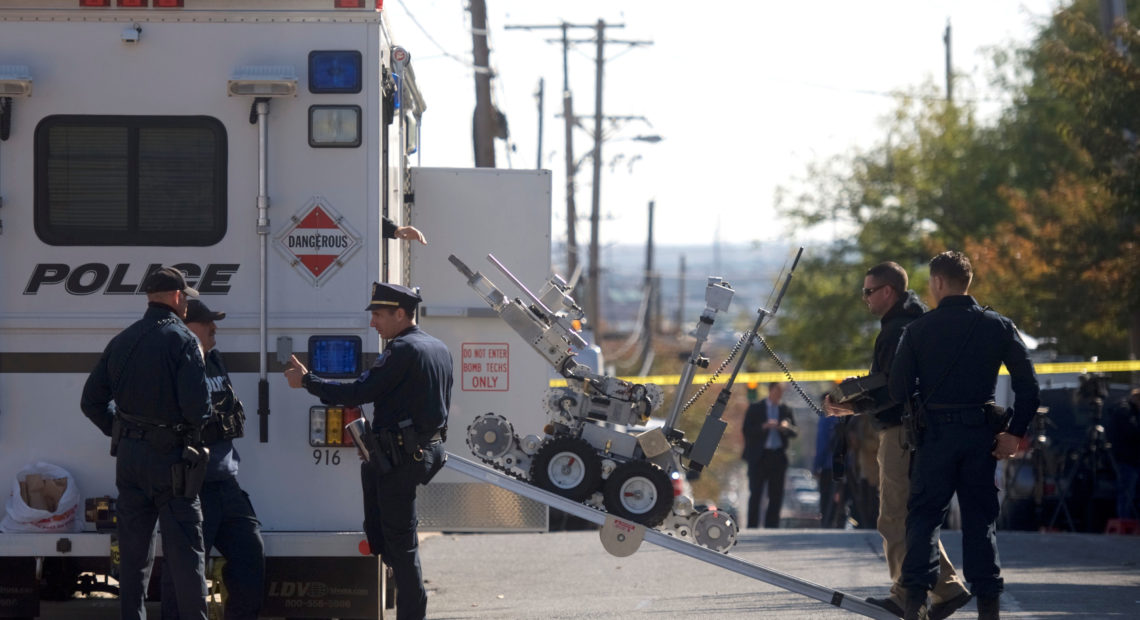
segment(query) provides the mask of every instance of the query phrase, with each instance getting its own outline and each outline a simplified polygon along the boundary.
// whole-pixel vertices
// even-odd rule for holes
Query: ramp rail
[[[885,620],[898,620],[893,614],[860,598],[710,549],[693,544],[646,527],[643,540],[696,559],[816,600],[865,616]],[[599,525],[604,525],[607,519],[607,513],[563,497],[449,452],[444,466],[482,482],[486,482]]]

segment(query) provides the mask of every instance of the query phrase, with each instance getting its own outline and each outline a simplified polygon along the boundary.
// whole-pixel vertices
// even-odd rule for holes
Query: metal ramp
[[[516,479],[488,467],[448,452],[445,466],[482,482],[488,483],[607,528],[607,521],[616,522],[623,531],[629,532],[635,529],[643,533],[645,541],[705,562],[775,586],[864,616],[886,620],[898,620],[893,614],[864,600],[827,587],[776,571],[772,569],[678,539],[653,529],[620,521],[603,511],[595,509]],[[636,549],[636,541],[629,553]]]

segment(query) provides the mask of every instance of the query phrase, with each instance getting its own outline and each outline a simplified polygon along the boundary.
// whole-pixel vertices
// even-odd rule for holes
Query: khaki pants
[[[877,527],[883,539],[884,550],[892,583],[889,597],[901,607],[905,608],[906,590],[900,583],[903,561],[906,554],[906,528],[907,504],[910,493],[909,469],[910,453],[904,446],[904,431],[902,426],[895,426],[879,432],[879,445],[877,457],[880,477],[880,503]],[[939,578],[931,596],[934,605],[951,599],[967,591],[939,541]]]

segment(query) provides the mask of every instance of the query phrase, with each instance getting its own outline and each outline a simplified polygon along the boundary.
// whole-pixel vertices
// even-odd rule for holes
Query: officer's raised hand
[[[310,371],[297,359],[295,355],[292,355],[288,363],[288,367],[284,370],[284,374],[291,388],[299,388],[303,387],[302,380],[305,375]]]

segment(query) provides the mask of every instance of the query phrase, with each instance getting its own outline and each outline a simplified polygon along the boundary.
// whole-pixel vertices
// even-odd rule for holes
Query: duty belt
[[[928,411],[939,410],[956,410],[980,408],[992,403],[995,401],[989,401],[982,403],[950,404],[926,404],[925,407]]]
[[[162,429],[178,433],[183,433],[191,428],[185,424],[167,424],[130,414],[118,407],[115,414],[125,422],[140,427],[144,430]]]
[[[942,404],[927,404],[925,415],[928,421],[947,423],[962,422],[964,414],[982,411],[988,405],[993,405],[993,400],[985,403]]]

